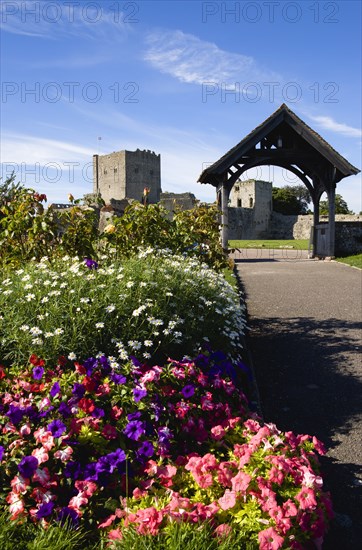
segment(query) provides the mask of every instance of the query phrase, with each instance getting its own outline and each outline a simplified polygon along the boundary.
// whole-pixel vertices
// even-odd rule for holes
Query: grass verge
[[[257,248],[278,249],[280,248],[291,249],[308,250],[308,245],[309,241],[306,239],[297,239],[293,240],[229,240],[229,248]]]
[[[360,269],[362,269],[362,253],[358,254],[339,258],[336,258],[336,261],[347,264],[351,266],[356,267]]]

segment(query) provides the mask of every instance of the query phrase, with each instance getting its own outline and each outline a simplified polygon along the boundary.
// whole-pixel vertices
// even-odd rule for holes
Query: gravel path
[[[289,256],[280,252],[273,254],[269,251],[248,250],[240,260],[236,255],[236,268],[247,302],[250,332],[248,343],[253,360],[264,420],[277,423],[280,429],[316,435],[328,447],[328,454],[321,460],[326,489],[331,490],[336,516],[323,546],[323,550],[356,550],[362,547],[362,367],[360,349],[362,330],[362,271],[338,263],[308,260],[305,253],[299,252],[297,260],[292,250]]]

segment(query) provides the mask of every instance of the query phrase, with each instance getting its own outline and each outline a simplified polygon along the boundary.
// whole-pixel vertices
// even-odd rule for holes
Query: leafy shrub
[[[229,265],[220,243],[219,228],[219,213],[216,206],[197,206],[190,210],[184,211],[176,211],[171,219],[168,211],[158,204],[154,204],[145,206],[135,201],[127,207],[123,216],[118,218],[114,218],[113,222],[106,227],[103,236],[110,246],[107,250],[117,258],[130,257],[139,248],[146,247],[167,248],[175,254],[199,258],[203,262],[219,271]]]
[[[192,355],[208,340],[214,349],[222,349],[234,359],[240,359],[241,340],[245,325],[244,305],[240,305],[239,296],[221,275],[196,260],[172,255],[154,256],[150,249],[128,260],[107,264],[94,270],[97,262],[72,260],[68,257],[51,265],[46,260],[39,263],[30,263],[0,282],[0,345],[2,359],[11,362],[26,362],[33,352],[54,363],[61,353],[83,359],[89,354],[101,352],[125,359],[135,353],[147,360],[152,356],[159,362],[170,356],[180,358],[187,354]]]
[[[2,192],[0,204],[0,264],[17,266],[33,257],[39,259],[47,253],[54,241],[56,230],[51,213],[45,212],[42,203],[47,197],[43,194],[39,194],[33,190],[11,184],[9,180],[2,187]]]

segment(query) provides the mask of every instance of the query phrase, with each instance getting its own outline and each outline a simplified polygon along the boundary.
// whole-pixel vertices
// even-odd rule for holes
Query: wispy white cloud
[[[356,128],[343,123],[336,122],[332,117],[326,116],[317,116],[307,115],[310,119],[314,121],[320,127],[327,130],[341,134],[348,137],[355,137],[360,138],[362,137],[362,133],[361,129]]]
[[[18,164],[25,163],[30,166],[36,163],[43,165],[53,162],[63,163],[73,161],[83,161],[87,159],[91,160],[94,150],[73,143],[43,138],[22,134],[10,134],[3,133],[0,145],[0,158],[2,163],[13,163]]]
[[[66,36],[74,36],[78,38],[87,38],[93,41],[101,40],[110,41],[124,37],[132,28],[132,20],[120,11],[111,11],[103,2],[82,4],[83,3],[42,2],[38,0],[13,0],[9,2],[1,2],[0,7],[0,30],[7,32],[20,35],[57,40]]]
[[[172,76],[185,83],[200,84],[211,82],[225,83],[230,85],[241,81],[245,83],[266,80],[280,81],[280,76],[264,68],[256,62],[254,58],[237,53],[230,52],[220,49],[215,43],[204,41],[193,35],[178,30],[165,32],[159,31],[148,34],[146,41],[148,48],[144,55],[144,59],[161,72]]]

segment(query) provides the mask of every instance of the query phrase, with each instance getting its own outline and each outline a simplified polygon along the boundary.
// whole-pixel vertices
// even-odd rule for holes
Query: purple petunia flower
[[[48,430],[52,432],[53,437],[60,437],[66,430],[67,429],[63,422],[59,420],[54,420],[47,426]]]
[[[33,456],[25,456],[18,465],[18,469],[21,475],[25,478],[30,478],[35,472],[39,464],[37,458]]]
[[[57,519],[60,523],[62,525],[67,522],[74,527],[77,527],[79,523],[79,518],[77,513],[74,509],[67,507],[63,507],[58,514],[58,518]]]
[[[50,397],[54,397],[60,393],[60,386],[59,382],[55,382],[52,387],[50,391]]]
[[[64,401],[60,403],[58,411],[64,418],[70,417],[71,415],[71,410],[69,406]]]
[[[51,501],[47,502],[44,502],[40,507],[36,514],[37,519],[41,519],[48,516],[52,513],[54,507],[54,503]]]
[[[88,463],[84,468],[82,474],[83,472],[83,476],[84,480],[88,481],[92,480],[93,481],[97,481],[98,479],[99,465],[97,468],[97,463],[95,462],[91,462],[93,463]]]
[[[84,260],[86,267],[88,267],[90,269],[97,269],[98,267],[98,263],[96,261],[89,258],[85,258]]]
[[[36,380],[41,380],[44,374],[44,368],[40,366],[37,366],[32,369],[33,374],[33,378]]]
[[[64,473],[65,477],[70,478],[74,480],[77,480],[80,476],[81,470],[81,466],[79,462],[77,461],[69,461],[66,465],[64,469]]]
[[[0,446],[0,463],[2,460],[5,452],[5,448],[2,446]]]
[[[154,448],[151,442],[149,441],[143,441],[139,449],[138,450],[138,454],[142,456],[151,457],[154,453]]]
[[[100,458],[96,464],[96,471],[99,472],[113,473],[116,468],[127,459],[125,453],[122,449],[117,449],[116,451],[108,454]]]
[[[73,386],[72,393],[74,395],[80,399],[83,397],[86,390],[84,385],[79,383],[75,383]]]
[[[122,375],[114,373],[112,373],[110,377],[113,382],[118,385],[123,384],[127,381],[126,377]]]
[[[181,392],[185,398],[188,398],[194,395],[195,391],[194,386],[191,384],[187,385],[181,390]]]
[[[170,440],[173,436],[173,434],[170,429],[166,426],[165,426],[157,429],[157,432],[160,444],[164,444],[169,443]]]
[[[9,418],[12,424],[16,425],[20,423],[22,421],[23,417],[25,414],[25,409],[23,409],[12,404],[10,404],[8,412],[6,414]]]
[[[137,412],[130,413],[127,415],[127,419],[130,421],[132,420],[139,419],[141,416],[141,412],[139,411],[135,411]]]
[[[129,439],[135,440],[137,441],[145,432],[144,422],[138,420],[134,420],[134,421],[129,422],[125,429],[124,428],[123,432]]]
[[[89,358],[83,362],[83,367],[85,368],[87,376],[91,376],[94,369],[96,369],[98,365],[98,361],[96,358],[92,357]]]
[[[140,388],[134,388],[133,391],[134,400],[135,402],[139,402],[141,399],[147,395],[147,390]]]
[[[97,407],[91,412],[91,416],[95,418],[103,418],[105,415],[105,411],[101,408]]]

